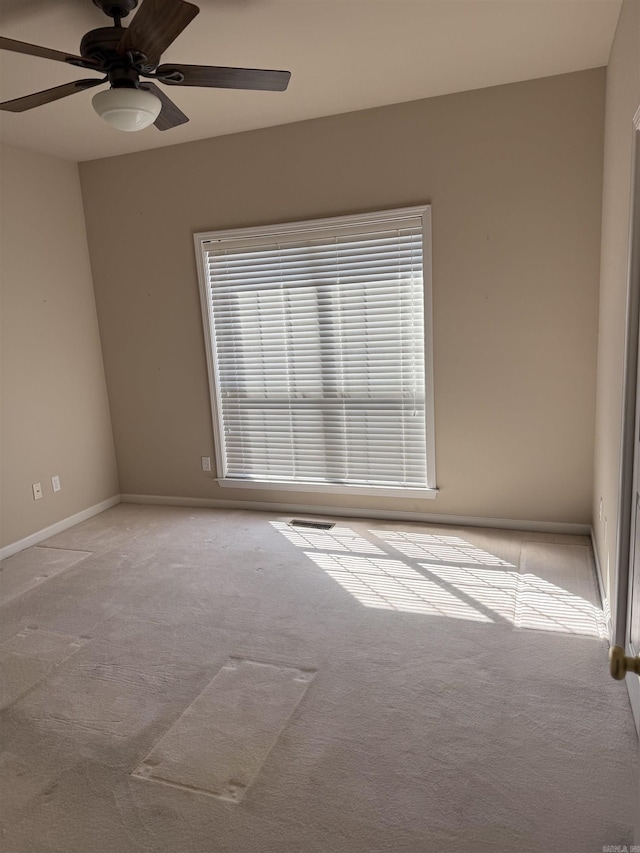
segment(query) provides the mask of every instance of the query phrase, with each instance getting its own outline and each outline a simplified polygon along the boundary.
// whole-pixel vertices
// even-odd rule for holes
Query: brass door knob
[[[610,673],[613,678],[617,680],[623,680],[628,672],[632,672],[640,675],[640,657],[631,657],[626,655],[623,647],[619,646],[612,646],[609,653]]]

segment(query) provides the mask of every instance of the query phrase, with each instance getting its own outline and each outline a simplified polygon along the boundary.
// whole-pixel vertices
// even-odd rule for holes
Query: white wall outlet
[[[33,495],[34,500],[38,500],[43,497],[41,483],[36,483],[32,485]]]
[[[208,456],[202,456],[201,459],[202,466],[202,470],[206,472],[210,472],[211,470],[211,458]]]
[[[603,515],[603,499],[601,496],[599,504],[599,521],[602,521]]]
[[[61,486],[60,479],[58,475],[54,475],[51,479],[52,487],[54,493],[57,492],[61,491]]]

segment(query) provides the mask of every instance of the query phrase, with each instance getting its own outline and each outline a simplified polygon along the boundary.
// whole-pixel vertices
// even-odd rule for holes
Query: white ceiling
[[[104,124],[93,111],[90,102],[95,89],[21,114],[1,112],[0,139],[10,144],[80,161],[361,109],[606,65],[622,0],[195,0],[201,13],[164,54],[162,61],[285,69],[293,73],[286,93],[183,88],[165,89],[191,120],[188,124],[162,133],[152,127],[137,133],[121,133]],[[89,0],[0,0],[0,35],[76,53],[82,36],[89,29],[109,25],[109,19]],[[0,100],[6,100],[92,74],[57,62],[2,51],[0,57]]]

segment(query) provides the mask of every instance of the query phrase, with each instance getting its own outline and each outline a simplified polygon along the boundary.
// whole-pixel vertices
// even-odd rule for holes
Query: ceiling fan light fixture
[[[106,123],[119,130],[131,132],[146,128],[156,120],[160,112],[162,105],[160,99],[150,92],[134,88],[122,87],[105,90],[98,93],[92,98],[92,104],[95,111]]]

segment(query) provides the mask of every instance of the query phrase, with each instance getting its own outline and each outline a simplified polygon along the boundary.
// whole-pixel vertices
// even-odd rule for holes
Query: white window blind
[[[200,254],[211,361],[219,455],[218,472],[225,481],[425,489],[431,485],[427,462],[427,401],[425,391],[425,343],[423,268],[423,218],[416,214],[385,212],[378,221],[370,217],[296,224],[263,232],[233,232],[228,236],[200,235]]]

